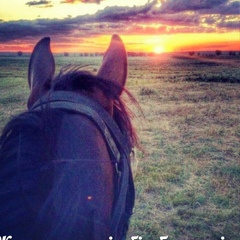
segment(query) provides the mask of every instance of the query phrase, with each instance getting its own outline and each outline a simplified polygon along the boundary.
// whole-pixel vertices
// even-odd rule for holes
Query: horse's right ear
[[[53,55],[50,48],[50,39],[51,38],[48,37],[41,39],[36,45],[31,55],[28,71],[28,82],[30,90],[30,95],[28,101],[28,108],[31,108],[38,98],[39,98],[47,92],[54,76],[55,68],[55,63]]]
[[[124,44],[121,39],[118,35],[114,34],[112,37],[111,42],[104,56],[102,64],[97,74],[97,76],[111,81],[115,83],[122,88],[118,95],[120,95],[124,86],[126,82],[127,74],[127,55],[126,50]]]

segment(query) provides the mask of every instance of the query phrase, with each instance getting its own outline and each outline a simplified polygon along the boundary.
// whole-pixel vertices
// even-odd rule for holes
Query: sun
[[[153,53],[160,54],[164,52],[164,48],[161,46],[157,46],[153,48],[155,49],[153,51],[155,52]]]

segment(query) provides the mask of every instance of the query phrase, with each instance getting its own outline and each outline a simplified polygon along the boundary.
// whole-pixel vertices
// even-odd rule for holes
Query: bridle
[[[130,217],[131,217],[135,199],[135,191],[130,163],[130,158],[131,148],[128,136],[123,134],[116,123],[113,119],[100,104],[86,96],[78,94],[74,92],[66,91],[54,91],[42,97],[35,103],[31,109],[33,111],[43,110],[47,108],[60,109],[75,112],[83,115],[87,117],[97,126],[103,137],[107,145],[111,160],[115,167],[115,190],[116,188],[115,197],[115,203],[113,209],[111,221],[111,236],[115,239],[125,239],[128,228]]]

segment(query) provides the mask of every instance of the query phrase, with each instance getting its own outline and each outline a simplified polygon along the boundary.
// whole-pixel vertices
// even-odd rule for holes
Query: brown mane
[[[92,97],[91,93],[95,86],[104,93],[107,98],[114,100],[114,111],[113,117],[119,127],[123,132],[127,132],[131,143],[132,147],[139,146],[136,132],[131,122],[132,111],[128,108],[127,108],[121,94],[119,97],[119,92],[122,91],[127,95],[131,102],[133,104],[140,108],[137,102],[131,93],[126,89],[118,85],[112,81],[104,79],[94,75],[87,71],[82,70],[83,66],[73,65],[69,65],[62,68],[59,74],[53,79],[52,84],[50,91],[74,91]]]

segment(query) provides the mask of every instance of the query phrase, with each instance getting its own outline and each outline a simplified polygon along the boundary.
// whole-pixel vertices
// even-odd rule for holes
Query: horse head
[[[55,67],[55,63],[53,55],[50,48],[50,38],[42,38],[36,45],[31,56],[29,65],[28,76],[28,81],[30,89],[30,95],[28,101],[28,108],[31,108],[36,101],[48,91],[50,87],[54,77]],[[98,70],[97,77],[108,80],[113,83],[120,87],[119,94],[121,94],[126,82],[127,74],[127,56],[126,51],[124,45],[122,41],[118,35],[113,35],[111,42],[104,56],[102,64]],[[113,99],[109,99],[101,90],[95,88],[91,93],[91,97],[95,99],[113,116]]]
[[[55,62],[50,46],[50,38],[44,38],[37,43],[30,58],[28,73],[28,82],[30,89],[30,94],[28,100],[28,111],[18,116],[7,124],[0,139],[0,178],[3,182],[0,186],[0,215],[5,216],[4,221],[0,218],[0,233],[10,234],[17,239],[58,239],[62,240],[67,238],[78,239],[99,240],[108,239],[112,236],[117,240],[125,239],[128,226],[134,203],[134,187],[130,162],[131,150],[136,143],[136,136],[124,103],[121,99],[127,76],[127,54],[123,43],[118,35],[113,35],[100,67],[96,75],[83,71],[77,66],[64,67],[56,77],[55,75]]]

